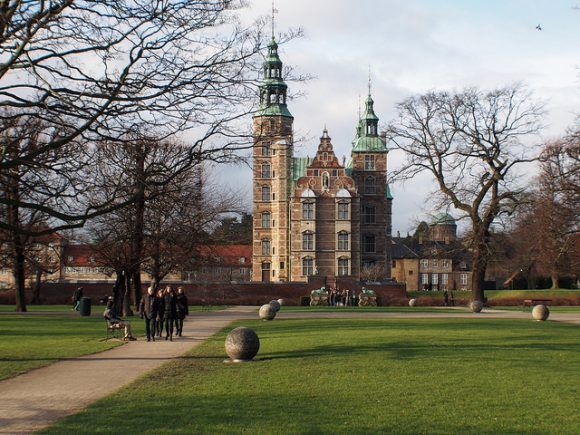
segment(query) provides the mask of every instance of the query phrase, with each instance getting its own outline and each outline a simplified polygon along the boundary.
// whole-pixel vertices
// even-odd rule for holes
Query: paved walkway
[[[159,366],[163,363],[182,355],[235,320],[246,318],[257,319],[257,307],[236,307],[220,311],[193,313],[184,326],[184,337],[168,342],[164,340],[150,343],[140,340],[103,352],[87,356],[62,360],[49,366],[0,382],[0,434],[26,434],[43,428],[68,415],[78,412],[91,403],[110,394],[133,381],[139,376]],[[531,319],[531,312],[506,311],[487,309],[478,315],[463,310],[456,313],[442,312],[343,312],[339,310],[330,312],[294,312],[282,310],[276,318],[281,319],[314,318],[509,318]],[[567,322],[580,325],[580,313],[551,313],[550,320]]]
[[[224,310],[204,313],[193,313],[184,324],[184,337],[176,338],[173,342],[165,341],[147,342],[141,339],[107,351],[82,357],[67,359],[4,381],[0,382],[0,434],[27,434],[43,428],[68,415],[78,412],[91,403],[110,394],[145,373],[172,359],[182,355],[235,320],[242,318],[256,318],[256,307],[238,307]]]

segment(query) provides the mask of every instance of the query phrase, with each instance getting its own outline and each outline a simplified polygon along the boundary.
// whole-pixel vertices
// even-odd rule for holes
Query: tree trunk
[[[31,304],[40,304],[40,296],[42,277],[42,269],[38,268],[37,268],[35,272],[35,281],[33,289],[33,293],[32,297]]]
[[[131,279],[129,274],[125,274],[124,292],[122,308],[122,316],[125,317],[130,316],[134,316],[131,307]]]
[[[472,288],[472,296],[474,301],[484,302],[484,290],[485,276],[487,264],[487,259],[485,253],[486,247],[480,245],[476,247],[473,253],[472,266],[472,280],[471,284]]]
[[[17,312],[27,312],[25,294],[25,262],[24,247],[21,242],[21,236],[17,235],[12,235],[15,239],[13,242],[13,275],[15,283],[16,309]]]
[[[131,256],[130,260],[132,271],[131,275],[132,281],[132,300],[136,307],[141,298],[141,263],[143,255],[144,229],[145,197],[145,162],[146,152],[143,144],[136,144],[136,155],[135,192],[136,198],[134,206],[134,224],[131,239]]]
[[[124,270],[115,270],[116,278],[115,283],[113,287],[113,291],[112,295],[115,307],[119,307],[122,306],[122,301],[124,293]]]
[[[552,273],[551,276],[552,286],[551,284],[551,289],[556,289],[560,288],[559,281],[559,275],[556,273]]]

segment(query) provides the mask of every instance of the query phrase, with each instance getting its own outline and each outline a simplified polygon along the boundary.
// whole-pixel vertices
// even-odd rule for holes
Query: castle
[[[325,127],[314,159],[293,156],[293,118],[287,106],[287,86],[282,77],[282,63],[279,56],[277,42],[272,38],[263,67],[264,78],[260,90],[260,109],[253,117],[254,146],[253,151],[253,242],[252,281],[307,281],[309,276],[325,277],[328,286],[332,286],[338,277],[358,279],[365,278],[382,279],[391,278],[391,230],[392,198],[386,178],[388,152],[385,138],[378,134],[378,118],[374,111],[370,88],[364,112],[359,118],[349,164],[341,164],[334,153],[331,139]]]

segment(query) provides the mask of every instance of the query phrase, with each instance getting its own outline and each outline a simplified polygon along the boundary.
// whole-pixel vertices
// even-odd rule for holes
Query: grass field
[[[121,344],[117,341],[100,342],[99,340],[105,337],[105,322],[98,317],[52,316],[2,315],[0,319],[0,379],[8,378],[35,368],[47,365],[60,359],[75,357],[106,350]],[[134,335],[144,335],[144,324],[136,318],[132,322]]]
[[[52,311],[59,312],[69,312],[74,315],[71,305],[27,305],[27,310],[30,312],[47,312]],[[221,310],[227,308],[227,306],[219,305],[213,306],[190,306],[189,310],[194,312],[201,311],[210,311]],[[0,312],[11,312],[15,311],[15,305],[0,305]],[[92,313],[101,313],[106,308],[102,305],[92,305]]]
[[[113,395],[90,406],[83,412],[65,419],[44,432],[49,434],[88,433],[178,433],[489,433],[542,433],[567,434],[580,433],[580,330],[577,326],[552,322],[474,319],[318,320],[248,321],[242,323],[257,330],[261,340],[260,361],[243,364],[223,364],[225,332],[215,336],[184,358],[167,364]]]

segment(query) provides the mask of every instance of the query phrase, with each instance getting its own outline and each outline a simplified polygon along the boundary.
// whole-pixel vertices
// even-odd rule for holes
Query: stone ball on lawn
[[[260,319],[267,320],[272,320],[275,318],[276,314],[276,310],[269,304],[264,304],[259,310],[259,315]]]
[[[475,313],[479,313],[482,311],[483,307],[483,303],[480,301],[472,301],[469,306],[470,310]]]
[[[245,327],[239,327],[232,330],[227,336],[225,343],[225,349],[228,356],[235,361],[245,361],[253,359],[259,351],[260,344],[258,336],[252,329]]]
[[[409,300],[409,305],[410,307],[414,307],[417,306],[417,299],[413,298]]]
[[[548,319],[550,313],[548,307],[544,305],[540,304],[535,306],[534,307],[532,311],[532,316],[534,320],[540,321],[544,321]]]
[[[285,299],[281,299],[283,298],[277,300],[277,301],[280,305],[281,306],[287,305],[286,304],[286,303]]]
[[[269,303],[274,309],[276,312],[280,310],[281,306],[281,304],[276,300],[271,300]]]

